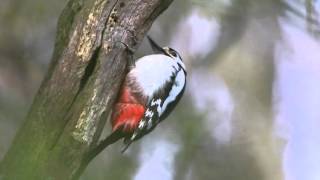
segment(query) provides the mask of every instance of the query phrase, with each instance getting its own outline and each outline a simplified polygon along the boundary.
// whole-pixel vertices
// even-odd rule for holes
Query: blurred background
[[[320,7],[320,1],[314,0],[175,0],[171,6],[157,19],[149,33],[160,44],[164,46],[168,45],[180,52],[188,68],[188,80],[186,92],[182,100],[172,115],[152,133],[130,147],[124,155],[120,153],[121,143],[109,147],[91,163],[81,178],[83,180],[103,180],[107,179],[126,180],[294,180],[320,180],[320,48],[319,40],[320,30],[318,14]],[[46,72],[53,49],[57,18],[68,0],[45,1],[41,0],[0,0],[0,160],[4,156],[23,121],[34,96]],[[145,40],[136,54],[137,58],[152,52]]]

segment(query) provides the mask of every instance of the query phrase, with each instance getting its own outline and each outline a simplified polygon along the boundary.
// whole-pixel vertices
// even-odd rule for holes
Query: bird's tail
[[[124,145],[121,150],[121,153],[124,153],[129,147],[133,141],[130,139],[126,140],[125,138],[124,143]]]
[[[102,141],[96,146],[93,149],[89,150],[88,154],[83,158],[79,168],[78,169],[74,174],[74,178],[72,179],[78,179],[78,178],[92,159],[93,159],[100,153],[108,146],[114,143],[120,139],[123,138],[123,133],[120,131],[122,130],[117,130],[113,132]]]
[[[114,143],[120,139],[124,136],[121,130],[122,129],[119,129],[113,132],[103,140],[95,147],[88,153],[87,159],[91,160],[104,150],[106,147]]]

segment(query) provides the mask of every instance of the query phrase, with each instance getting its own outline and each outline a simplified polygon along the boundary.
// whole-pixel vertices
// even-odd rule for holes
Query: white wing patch
[[[144,93],[145,94],[151,99],[154,92],[155,92],[160,88],[168,81],[170,80],[171,76],[179,67],[179,65],[176,60],[175,60],[168,56],[159,54],[154,54],[156,55],[151,55],[145,56],[137,60],[135,68],[132,69],[129,73],[129,75],[132,74],[132,76],[136,78],[137,81],[141,87]]]
[[[145,121],[140,121],[138,127],[138,128],[142,129],[145,125]]]
[[[160,116],[162,110],[161,107],[161,99],[156,99],[158,100],[152,100],[151,105],[152,106],[157,105],[157,111]]]
[[[145,113],[145,116],[148,117],[152,117],[154,113],[148,109],[147,109]]]
[[[168,104],[174,101],[182,90],[185,85],[185,75],[183,71],[184,70],[180,70],[177,75],[174,83],[170,92],[169,91],[169,95],[165,100],[161,108],[159,115],[163,115],[162,114],[166,109]]]

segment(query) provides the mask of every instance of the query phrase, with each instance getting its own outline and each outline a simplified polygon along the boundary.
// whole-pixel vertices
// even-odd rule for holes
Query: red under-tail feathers
[[[121,92],[120,96],[114,107],[111,118],[112,130],[113,132],[121,128],[124,133],[132,133],[137,127],[139,122],[143,116],[145,111],[145,105],[136,97],[134,95],[129,88],[123,88]]]
[[[132,134],[137,127],[145,112],[145,103],[142,103],[143,99],[135,96],[128,87],[125,83],[120,92],[120,95],[116,102],[111,116],[112,132],[108,137],[101,142],[99,144],[95,149],[93,149],[83,161],[83,164],[85,164],[95,157],[97,155],[106,147],[116,142],[120,139]],[[123,153],[126,148],[122,150]]]

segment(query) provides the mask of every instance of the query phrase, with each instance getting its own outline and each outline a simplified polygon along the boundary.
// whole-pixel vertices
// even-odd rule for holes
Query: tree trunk
[[[125,75],[128,56],[130,51],[123,43],[135,50],[140,43],[156,17],[169,6],[172,0],[133,0],[129,1],[123,0],[70,0],[63,11],[59,20],[55,48],[48,72],[36,96],[24,123],[17,134],[8,152],[1,163],[0,179],[33,179],[55,179],[59,180],[70,179],[77,179],[76,175],[82,160],[87,154],[90,149],[96,146],[105,122],[115,100],[121,83]]]

